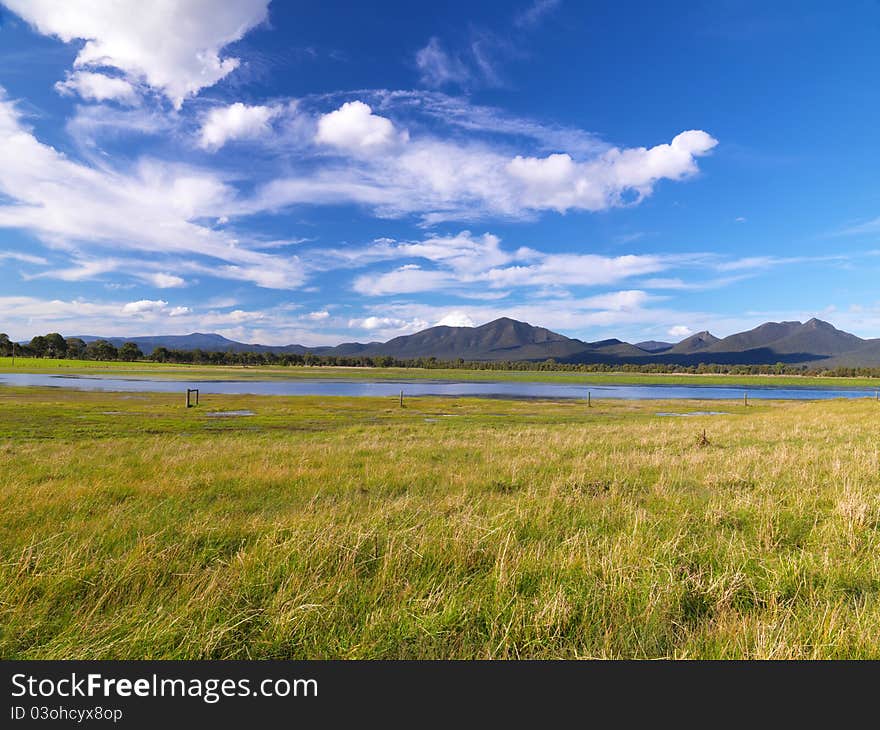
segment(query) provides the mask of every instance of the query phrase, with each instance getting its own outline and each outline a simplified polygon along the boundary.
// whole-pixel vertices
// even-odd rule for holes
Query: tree
[[[143,353],[135,342],[125,342],[118,351],[118,358],[121,360],[131,362],[143,358]]]
[[[46,348],[46,354],[48,357],[57,358],[63,357],[66,353],[67,349],[67,341],[57,332],[55,333],[50,333],[45,336]]]
[[[157,362],[164,363],[169,361],[170,353],[168,349],[160,346],[154,349],[151,355],[151,359]]]
[[[0,356],[9,356],[12,351],[12,344],[7,334],[5,333],[0,333]]]
[[[71,359],[81,359],[85,356],[86,344],[81,338],[72,337],[70,338],[66,338],[67,349],[66,356]]]
[[[44,336],[34,336],[29,343],[29,348],[35,357],[45,357],[48,347],[48,342]]]
[[[86,351],[86,357],[90,359],[99,360],[113,360],[117,359],[117,350],[110,342],[100,339],[88,344]]]

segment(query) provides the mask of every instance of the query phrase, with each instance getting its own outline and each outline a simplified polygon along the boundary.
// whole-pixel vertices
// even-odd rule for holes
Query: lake
[[[41,373],[0,373],[0,385],[58,387],[86,390],[132,392],[181,392],[188,388],[197,388],[204,394],[303,395],[344,396],[398,396],[401,390],[408,396],[484,397],[523,399],[585,399],[589,390],[593,399],[611,398],[620,399],[740,400],[746,392],[751,399],[809,400],[839,398],[875,398],[876,389],[836,387],[832,388],[755,386],[646,385],[580,384],[512,382],[484,382],[413,380],[383,380],[379,381],[332,379],[274,380],[269,381],[247,380],[209,381],[57,375]]]

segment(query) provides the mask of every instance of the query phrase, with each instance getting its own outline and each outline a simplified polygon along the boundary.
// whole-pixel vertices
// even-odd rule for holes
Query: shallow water
[[[384,380],[378,381],[330,379],[277,380],[267,381],[249,380],[205,381],[58,375],[39,373],[0,373],[0,385],[61,387],[85,390],[132,392],[180,392],[182,398],[186,388],[197,388],[204,394],[303,395],[345,396],[399,396],[402,389],[405,396],[428,396],[561,399],[586,399],[588,391],[594,401],[604,398],[625,399],[742,400],[745,393],[752,399],[806,400],[840,398],[875,398],[876,389],[837,387],[833,388],[754,386],[733,387],[690,385],[592,385],[560,383],[434,381],[430,380]]]

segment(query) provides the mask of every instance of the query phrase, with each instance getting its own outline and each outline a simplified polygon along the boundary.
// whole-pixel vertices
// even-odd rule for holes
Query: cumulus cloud
[[[452,311],[440,318],[435,324],[435,326],[464,327],[474,327],[477,325],[474,321],[467,313],[459,311]]]
[[[527,218],[547,209],[564,213],[571,210],[598,211],[637,203],[650,195],[660,180],[680,180],[698,173],[697,159],[709,153],[718,142],[704,131],[690,130],[677,135],[672,141],[649,148],[623,148],[595,145],[578,160],[566,152],[539,157],[518,155],[512,156],[485,141],[457,142],[428,135],[410,139],[406,133],[398,132],[391,120],[373,113],[371,106],[355,100],[319,118],[315,142],[357,155],[301,175],[278,178],[263,186],[251,202],[252,209],[276,209],[295,204],[328,204],[353,203],[371,207],[379,216],[398,217],[412,213],[421,214],[427,223],[494,217]]]
[[[634,193],[638,201],[651,194],[654,185],[661,179],[678,180],[698,172],[696,158],[706,154],[717,145],[717,141],[702,130],[690,130],[677,135],[670,144],[661,144],[651,148],[611,149],[592,161],[577,163],[567,154],[553,154],[543,158],[516,156],[506,167],[508,174],[522,185],[520,194],[524,204],[531,209],[551,208],[561,212],[574,208],[599,210],[624,204],[628,193]]]
[[[158,273],[146,274],[144,278],[158,288],[165,289],[182,287],[186,285],[186,280],[181,277],[175,275],[159,272]]]
[[[76,69],[114,68],[122,72],[130,83],[144,84],[161,92],[179,109],[185,99],[218,82],[239,66],[239,58],[221,57],[222,48],[241,38],[250,30],[267,19],[269,0],[164,0],[160,2],[143,2],[139,0],[116,0],[101,2],[88,0],[2,0],[2,4],[23,18],[42,34],[56,37],[66,43],[84,41],[73,63]]]
[[[68,75],[65,81],[56,83],[55,87],[61,94],[77,94],[84,99],[91,101],[102,102],[110,100],[131,106],[138,104],[138,95],[133,85],[124,79],[108,76],[104,74],[85,71],[77,71]]]
[[[229,141],[259,137],[269,133],[271,120],[280,113],[280,108],[267,106],[250,106],[237,102],[230,105],[213,109],[207,114],[200,131],[199,145],[204,149],[217,150]]]
[[[693,330],[689,327],[684,325],[677,325],[672,327],[667,330],[667,334],[673,337],[678,338],[685,338],[693,334]]]
[[[364,318],[351,318],[348,323],[349,327],[367,331],[374,337],[388,338],[419,331],[425,329],[429,326],[428,322],[420,318],[403,319],[384,316],[371,316]]]
[[[167,301],[161,300],[139,300],[127,303],[121,308],[122,315],[163,314],[172,317],[177,317],[185,315],[191,312],[190,308],[183,306],[177,306],[171,307]]]
[[[388,119],[374,114],[370,106],[360,101],[345,102],[339,109],[323,115],[319,118],[315,139],[318,143],[353,151],[370,150],[386,146],[398,138],[405,139],[407,134],[396,132],[393,123]]]

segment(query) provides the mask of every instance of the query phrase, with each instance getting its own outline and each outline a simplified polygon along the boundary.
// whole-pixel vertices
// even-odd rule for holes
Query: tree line
[[[5,356],[133,362],[143,360],[161,363],[238,366],[281,366],[446,369],[461,369],[487,371],[551,371],[581,373],[597,373],[614,372],[652,374],[797,375],[804,376],[861,377],[880,378],[880,367],[844,367],[826,368],[782,363],[768,364],[718,364],[704,363],[693,365],[666,363],[623,364],[593,363],[561,363],[549,358],[543,361],[497,360],[491,361],[443,360],[433,357],[401,359],[386,355],[350,355],[344,356],[274,352],[181,350],[159,347],[146,357],[135,342],[125,342],[118,348],[107,340],[99,339],[89,343],[75,337],[66,338],[57,333],[36,336],[27,344],[15,343],[4,333],[0,333],[0,356]]]
[[[64,337],[58,333],[35,336],[26,344],[13,342],[6,333],[0,333],[0,356],[12,356],[59,359],[79,359],[103,361],[134,361],[143,359],[144,355],[136,343],[127,342],[118,348],[108,341],[101,339],[88,343],[77,337]]]

